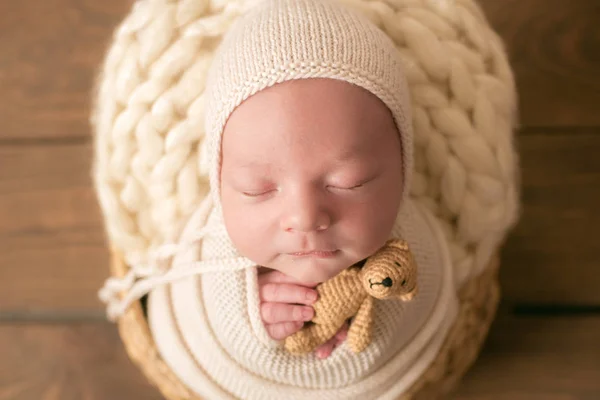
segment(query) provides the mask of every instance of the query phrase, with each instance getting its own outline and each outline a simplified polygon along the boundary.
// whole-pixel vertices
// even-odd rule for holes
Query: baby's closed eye
[[[262,189],[260,190],[259,190],[242,191],[242,194],[247,197],[258,197],[266,195],[271,193],[277,189]]]
[[[372,182],[377,178],[375,177],[371,177],[366,179],[347,181],[348,182],[339,181],[341,182],[333,182],[327,186],[328,189],[349,191],[362,189],[368,186]]]
[[[269,195],[274,193],[278,190],[277,186],[271,182],[248,181],[243,183],[235,183],[230,186],[238,193],[245,197],[255,198]]]
[[[365,183],[361,183],[359,184],[342,186],[332,185],[328,185],[328,188],[332,189],[351,190],[359,189],[365,186]]]

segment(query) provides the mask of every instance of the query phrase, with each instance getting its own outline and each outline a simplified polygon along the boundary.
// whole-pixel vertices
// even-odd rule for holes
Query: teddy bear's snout
[[[370,286],[372,289],[373,285],[381,285],[385,287],[391,287],[393,284],[393,282],[391,278],[390,277],[386,277],[380,282],[371,282],[373,281],[371,279],[369,279]]]

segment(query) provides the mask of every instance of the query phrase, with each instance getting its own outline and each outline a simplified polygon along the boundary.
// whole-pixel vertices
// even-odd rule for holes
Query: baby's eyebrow
[[[330,157],[333,162],[337,164],[342,164],[362,159],[364,155],[363,143],[357,143],[351,146],[350,146],[339,152],[333,151],[326,157]],[[259,159],[251,159],[253,160],[231,161],[231,164],[234,169],[263,170],[271,169],[273,166],[269,162]]]
[[[233,164],[233,168],[238,169],[256,169],[263,170],[269,168],[270,168],[270,164],[266,162],[257,160],[253,160],[249,161],[235,162]]]
[[[336,163],[341,163],[339,164],[346,163],[352,161],[356,161],[364,157],[364,148],[359,144],[350,147],[338,154],[333,154],[332,158],[333,157]]]
[[[360,154],[362,149],[358,146],[353,146],[335,157],[336,161],[343,162],[349,161],[357,158]]]

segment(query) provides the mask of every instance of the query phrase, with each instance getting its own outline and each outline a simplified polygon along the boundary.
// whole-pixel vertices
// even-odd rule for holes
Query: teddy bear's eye
[[[406,282],[406,279],[404,279],[401,283],[402,286],[405,286]]]
[[[399,263],[396,261],[394,261],[394,263],[397,267],[401,267],[400,263]]]

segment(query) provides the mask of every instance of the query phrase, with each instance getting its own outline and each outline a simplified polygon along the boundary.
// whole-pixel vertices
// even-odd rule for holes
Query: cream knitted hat
[[[215,196],[214,201],[219,204],[219,185],[222,131],[231,113],[245,100],[256,93],[269,87],[289,80],[313,78],[329,78],[345,81],[363,88],[377,96],[391,111],[400,135],[403,157],[403,198],[408,197],[413,158],[413,138],[410,113],[409,93],[398,52],[390,38],[365,17],[332,0],[267,0],[237,20],[226,35],[218,48],[207,78],[205,123],[210,167],[210,186]]]

